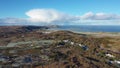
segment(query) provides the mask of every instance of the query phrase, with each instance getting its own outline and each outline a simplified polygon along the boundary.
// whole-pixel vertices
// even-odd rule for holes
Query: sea
[[[65,30],[77,32],[120,32],[120,26],[112,26],[108,25],[110,26],[107,26],[103,25],[105,26],[99,25],[101,26],[97,25],[66,25],[62,26],[59,26],[55,28],[50,29],[53,30]]]

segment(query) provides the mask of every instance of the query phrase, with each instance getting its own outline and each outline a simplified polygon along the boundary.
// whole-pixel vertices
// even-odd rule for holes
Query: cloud
[[[120,15],[112,14],[100,13],[98,13],[94,14],[93,12],[89,12],[87,13],[82,16],[80,16],[81,19],[90,20],[116,20],[120,19]]]
[[[28,20],[26,19],[18,18],[14,18],[8,17],[10,18],[1,18],[0,21],[0,25],[3,25],[1,24],[6,25],[24,25],[28,23]]]
[[[120,20],[80,20],[76,22],[71,25],[120,25]]]
[[[0,25],[5,25],[3,24],[12,25],[46,25],[50,24],[65,25],[120,25],[120,15],[114,14],[101,13],[98,13],[88,12],[82,15],[76,15],[78,16],[68,14],[66,13],[60,12],[54,9],[32,9],[30,10],[25,13],[28,17],[29,18],[10,18],[12,17],[6,18],[1,18],[0,21]]]
[[[13,23],[13,24],[17,22],[23,22],[21,21],[25,22],[25,20],[24,19],[16,18],[3,18],[1,19],[0,20],[1,22],[8,23]]]
[[[61,12],[57,11],[53,9],[31,9],[33,10],[29,10],[27,13],[26,11],[26,15],[30,18],[28,19],[32,22],[48,23],[59,22],[65,22],[72,21],[76,18],[75,17]]]

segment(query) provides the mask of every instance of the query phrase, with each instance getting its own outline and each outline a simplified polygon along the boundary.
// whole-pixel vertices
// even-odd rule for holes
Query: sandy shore
[[[74,32],[77,33],[84,34],[96,37],[116,37],[120,38],[120,32],[114,32],[116,33],[112,32]]]
[[[94,37],[117,37],[120,38],[120,32],[76,32],[76,31],[71,31],[75,33],[86,34],[86,35],[94,36]],[[66,30],[47,30],[51,32],[55,32],[55,31],[66,31]],[[67,31],[69,31],[67,30]]]

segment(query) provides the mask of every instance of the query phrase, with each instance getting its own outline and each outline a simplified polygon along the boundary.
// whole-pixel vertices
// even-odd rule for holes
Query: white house
[[[46,31],[41,33],[48,34],[52,32]]]
[[[69,43],[72,45],[74,45],[74,42]]]
[[[120,61],[116,60],[114,62],[118,64],[120,64]]]
[[[106,54],[107,58],[108,57],[114,58],[115,56],[110,54]]]
[[[83,45],[81,44],[77,44],[81,47]]]
[[[63,42],[68,42],[70,40],[63,40]]]
[[[108,61],[113,64],[117,64],[120,65],[120,61],[116,60],[112,61]]]

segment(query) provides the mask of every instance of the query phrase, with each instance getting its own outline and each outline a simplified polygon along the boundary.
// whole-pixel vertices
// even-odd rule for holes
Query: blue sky
[[[120,10],[119,8],[120,4],[120,0],[0,0],[0,24],[19,24],[45,24],[43,23],[52,24],[57,24],[58,21],[60,25],[61,24],[70,24],[77,25],[75,24],[83,25],[87,24],[88,25],[115,25],[120,24]],[[63,19],[66,17],[65,16],[69,18],[69,19]],[[42,20],[37,20],[40,18]],[[59,20],[64,20],[65,21],[61,21]],[[38,15],[35,17],[33,16]],[[102,24],[105,23],[106,21],[106,24]],[[57,18],[55,17],[56,15],[57,17]],[[45,17],[48,16],[50,17]],[[62,19],[57,19],[60,18]],[[44,21],[47,20],[49,21]],[[36,13],[38,14],[35,14]],[[42,13],[44,14],[41,14]],[[36,20],[38,21],[35,21]],[[63,23],[60,23],[61,22]],[[108,23],[109,22],[111,23]],[[117,23],[114,23],[115,22]]]

